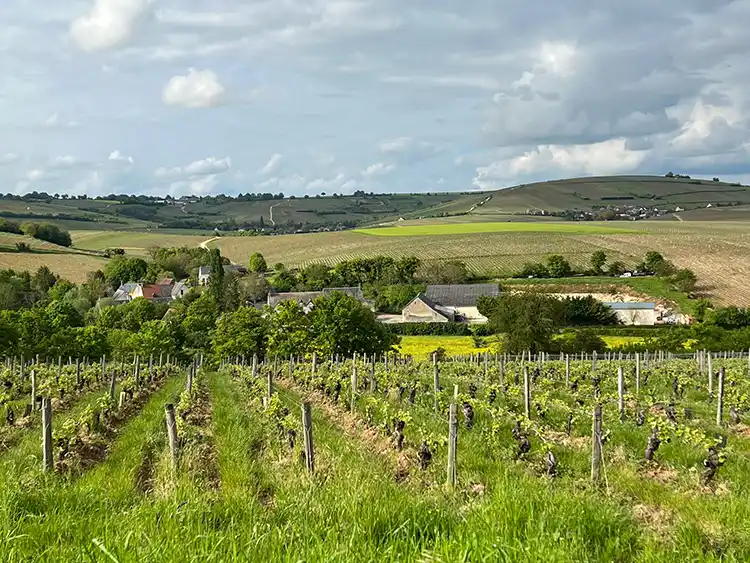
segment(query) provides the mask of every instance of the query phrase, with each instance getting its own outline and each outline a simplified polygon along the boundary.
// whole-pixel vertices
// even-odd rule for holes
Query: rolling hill
[[[274,228],[278,231],[333,229],[377,225],[404,219],[455,217],[462,221],[505,220],[538,220],[523,214],[530,210],[557,212],[568,210],[591,210],[610,205],[674,208],[678,206],[686,210],[705,210],[709,204],[728,209],[750,204],[750,187],[709,180],[647,176],[609,176],[557,180],[516,186],[489,192],[410,194],[359,194],[348,196],[323,196],[276,199],[268,193],[266,198],[251,199],[246,196],[235,198],[222,196],[164,201],[153,198],[120,196],[116,199],[64,199],[40,194],[22,199],[3,197],[0,201],[0,216],[17,221],[42,220],[53,222],[68,230],[135,231],[174,229],[199,231]],[[746,218],[748,213],[692,213],[691,218],[711,220],[720,216],[721,220]]]
[[[542,210],[556,212],[567,210],[588,210],[610,205],[653,206],[674,208],[678,206],[686,210],[704,209],[708,206],[750,204],[750,188],[742,185],[708,180],[660,177],[656,176],[610,176],[567,179],[520,185],[466,198],[441,206],[438,210],[447,213],[465,212],[472,216],[523,213],[529,210]],[[487,197],[486,203],[480,202]]]

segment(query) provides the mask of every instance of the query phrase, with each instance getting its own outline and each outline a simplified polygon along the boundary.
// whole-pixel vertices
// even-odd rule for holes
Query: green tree
[[[250,273],[239,280],[240,288],[240,296],[242,304],[249,303],[256,303],[266,301],[269,290],[269,284],[263,275]]]
[[[208,291],[209,291],[217,303],[221,303],[222,294],[224,279],[224,271],[222,257],[219,249],[210,249],[210,274]]]
[[[135,333],[132,345],[136,353],[144,357],[156,356],[160,354],[174,354],[176,349],[176,343],[172,332],[169,326],[161,320],[152,320],[144,323],[139,332]]]
[[[599,250],[592,253],[590,261],[593,273],[598,275],[602,273],[607,260],[607,255],[603,250]]]
[[[309,352],[312,342],[312,336],[309,317],[305,314],[301,306],[296,301],[288,300],[280,303],[274,308],[269,316],[268,337],[268,345],[269,353],[284,358],[288,357],[294,354],[303,354]]]
[[[64,299],[68,293],[77,289],[75,285],[67,280],[59,279],[48,291],[48,295],[51,300],[56,301],[60,301]]]
[[[186,310],[184,318],[181,323],[181,328],[184,333],[185,344],[193,353],[199,350],[208,351],[210,344],[210,333],[216,324],[219,314],[219,308],[218,304],[212,295],[208,292],[204,292],[201,296],[190,303]]]
[[[573,354],[583,352],[590,353],[595,352],[601,352],[607,349],[607,345],[598,333],[592,329],[580,329],[575,331],[572,338],[563,342],[562,351],[569,354]]]
[[[105,266],[103,273],[106,281],[113,289],[117,289],[121,284],[132,282],[137,282],[144,278],[148,269],[148,265],[145,260],[140,258],[124,256],[116,256],[109,260]]]
[[[419,271],[418,277],[423,281],[429,284],[462,284],[467,282],[469,278],[469,274],[465,264],[460,261],[453,260],[442,262],[431,262],[426,264],[422,264]]]
[[[224,277],[224,286],[222,290],[221,300],[221,309],[224,311],[231,311],[236,310],[239,306],[244,305],[243,299],[238,277],[235,273],[230,273]]]
[[[399,342],[399,338],[387,330],[383,324],[378,322],[374,313],[351,296],[339,292],[335,292],[330,295],[316,299],[312,310],[309,314],[313,337],[313,349],[322,355],[339,354],[343,356],[350,356],[354,353],[367,354],[382,353],[389,350]]]
[[[34,238],[62,246],[68,247],[72,246],[72,240],[69,232],[49,223],[43,223],[29,222],[22,225],[21,229],[23,233]]]
[[[251,307],[241,307],[235,311],[223,313],[218,320],[212,338],[213,350],[218,358],[225,358],[241,356],[250,357],[254,354],[263,357],[266,346],[267,331],[266,322],[259,311]]]
[[[57,276],[46,266],[41,266],[35,273],[32,279],[32,288],[41,293],[46,293],[54,286],[57,281]]]
[[[545,265],[541,263],[536,263],[528,262],[524,264],[522,268],[515,276],[519,278],[538,278],[542,279],[550,277],[550,273]]]
[[[299,275],[300,283],[305,290],[314,291],[319,291],[330,285],[331,275],[329,267],[321,263],[313,263],[300,270]]]
[[[496,298],[484,298],[478,302],[478,309],[481,314],[488,318],[488,325],[493,332],[504,334],[504,350],[511,353],[547,351],[554,349],[552,339],[557,329],[562,323],[562,305],[556,298],[539,293],[526,293],[524,294],[504,294]]]
[[[713,306],[710,300],[704,298],[697,301],[694,306],[694,316],[697,321],[702,323],[706,320]]]
[[[698,280],[697,276],[691,269],[680,269],[670,278],[670,282],[677,291],[686,293],[690,293],[695,290]]]
[[[621,275],[626,272],[626,267],[624,263],[620,261],[615,261],[609,264],[608,271],[609,275],[617,277]]]
[[[0,282],[0,310],[17,310],[23,305],[23,295],[16,285],[10,282]]]
[[[572,269],[568,261],[561,255],[552,255],[548,257],[547,264],[547,269],[551,277],[558,278],[568,277],[572,273]]]
[[[261,253],[256,252],[251,255],[249,262],[249,271],[255,273],[265,273],[268,269],[266,261]]]

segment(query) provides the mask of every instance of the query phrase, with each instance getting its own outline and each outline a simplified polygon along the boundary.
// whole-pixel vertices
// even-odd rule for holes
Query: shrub
[[[58,245],[68,247],[72,246],[72,240],[69,232],[61,229],[53,224],[47,223],[36,223],[30,222],[25,224],[20,228],[26,235]]]

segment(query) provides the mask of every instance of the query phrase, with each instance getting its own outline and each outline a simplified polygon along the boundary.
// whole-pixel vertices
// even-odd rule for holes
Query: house
[[[660,324],[662,320],[659,312],[657,311],[655,303],[643,302],[607,302],[605,304],[612,308],[616,315],[619,322],[626,325],[650,326]]]
[[[477,303],[480,297],[497,297],[500,293],[498,285],[494,284],[466,284],[464,285],[433,285],[427,286],[426,291],[416,296],[402,311],[401,322],[453,322],[486,323],[487,319],[478,312]]]
[[[199,285],[206,285],[209,283],[211,272],[211,266],[200,266],[198,273],[198,281]],[[226,275],[232,273],[240,275],[247,274],[247,270],[244,266],[232,264],[222,266]]]
[[[299,292],[288,292],[282,293],[270,292],[267,298],[267,305],[271,307],[275,307],[283,301],[294,301],[301,305],[306,314],[312,310],[314,300],[320,297],[328,296],[335,292],[347,294],[368,307],[374,311],[374,305],[365,299],[360,287],[345,287],[343,288],[325,288],[321,291]]]
[[[187,280],[183,280],[175,284],[172,279],[164,279],[154,284],[134,283],[130,283],[122,284],[114,293],[112,299],[115,304],[122,304],[127,303],[139,297],[144,298],[154,303],[167,303],[184,296],[190,289],[187,284]]]

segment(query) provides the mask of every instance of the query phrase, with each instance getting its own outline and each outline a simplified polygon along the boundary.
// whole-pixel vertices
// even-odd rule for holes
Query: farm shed
[[[620,323],[627,325],[632,325],[649,326],[658,324],[661,320],[661,315],[657,312],[655,303],[643,302],[607,302],[606,305],[613,309]]]
[[[346,287],[342,288],[325,288],[321,291],[301,292],[293,292],[277,293],[273,291],[267,296],[267,304],[271,307],[276,307],[281,301],[294,301],[301,305],[303,309],[306,313],[312,310],[314,300],[320,297],[327,296],[335,292],[347,294],[368,307],[372,310],[374,310],[373,304],[366,300],[360,287]]]
[[[486,323],[487,319],[478,312],[477,302],[480,297],[496,297],[500,295],[499,288],[496,284],[467,284],[465,285],[431,285],[427,287],[425,293],[419,295],[402,310],[402,322],[451,322]]]
[[[199,285],[206,285],[210,282],[211,266],[200,266],[198,273],[198,281]],[[224,265],[223,268],[226,275],[233,273],[235,274],[242,275],[247,274],[247,270],[244,266],[233,264],[228,265]]]

